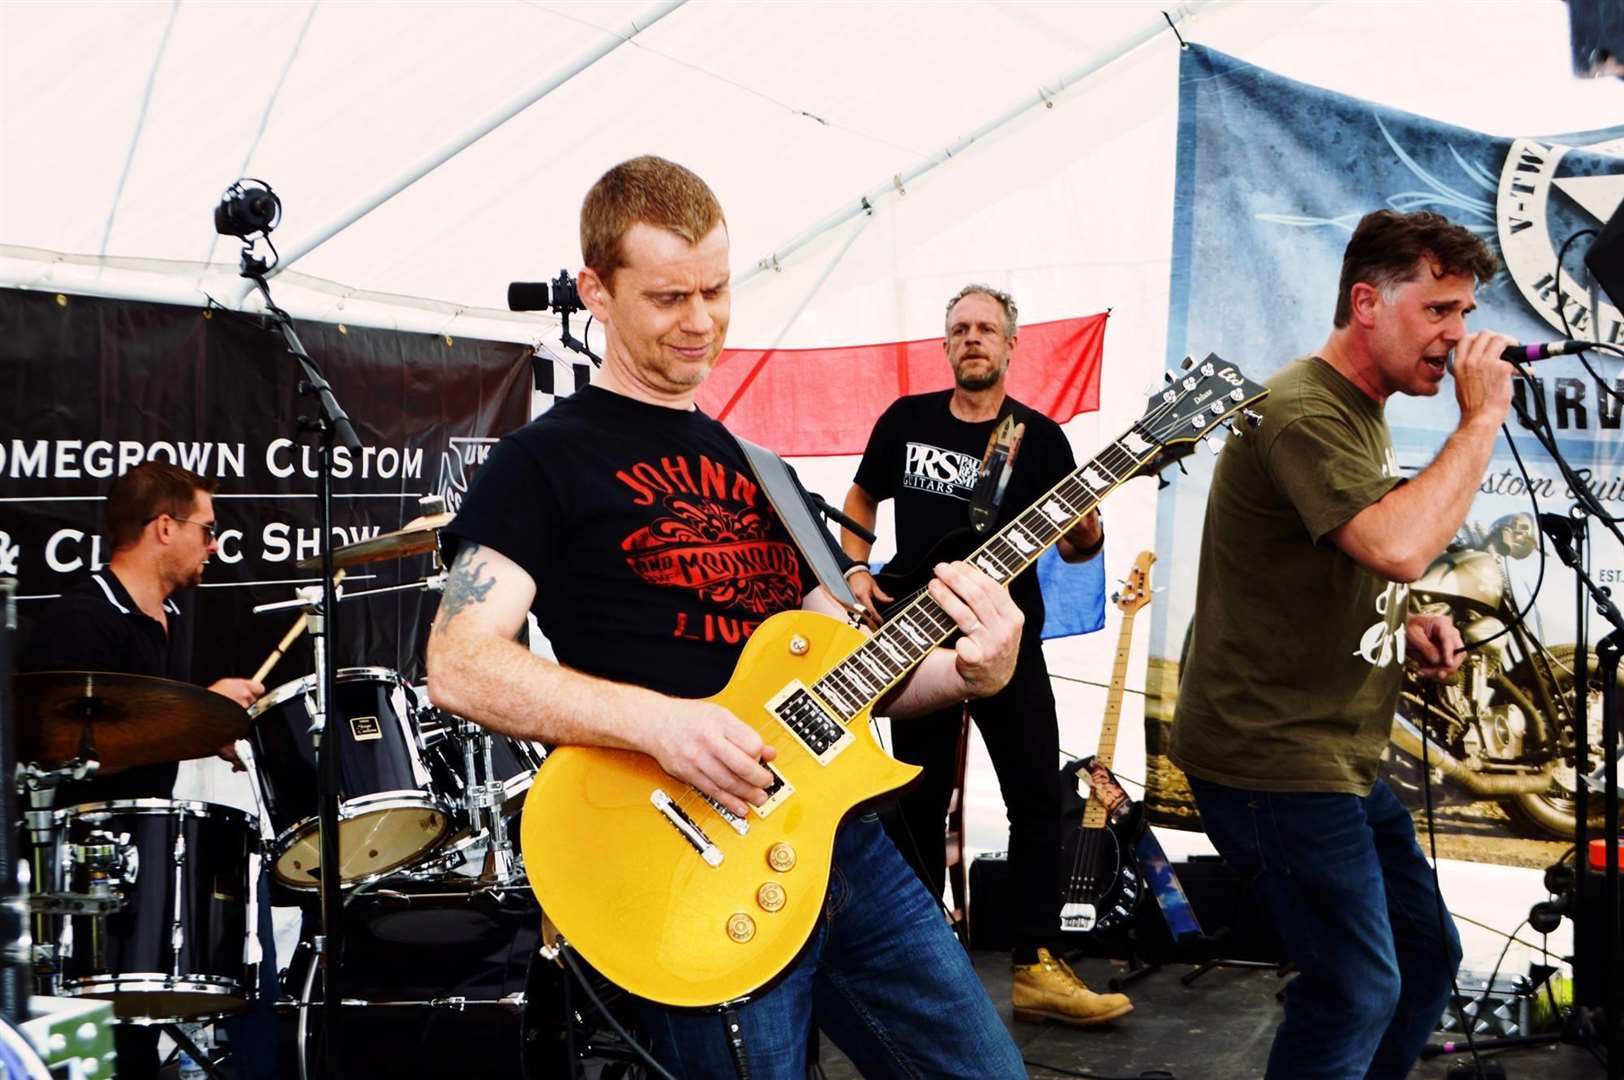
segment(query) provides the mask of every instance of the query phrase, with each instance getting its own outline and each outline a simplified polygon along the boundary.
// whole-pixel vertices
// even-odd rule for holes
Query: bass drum
[[[336,1075],[491,1080],[548,1080],[573,1076],[562,970],[539,956],[542,919],[533,894],[526,884],[482,886],[467,879],[416,880],[396,878],[370,892],[360,891],[346,906],[340,987],[342,1032]],[[322,1074],[322,978],[309,941],[316,928],[315,916],[308,914],[302,942],[284,977],[283,1077],[306,1080]]]

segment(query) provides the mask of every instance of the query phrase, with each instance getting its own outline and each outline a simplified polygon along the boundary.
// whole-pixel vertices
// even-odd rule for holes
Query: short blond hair
[[[634,224],[642,223],[672,232],[691,244],[697,244],[718,225],[726,225],[720,202],[701,177],[680,165],[650,154],[625,161],[609,170],[591,188],[583,201],[580,218],[580,239],[584,262],[612,292],[612,275],[624,262],[621,240]]]

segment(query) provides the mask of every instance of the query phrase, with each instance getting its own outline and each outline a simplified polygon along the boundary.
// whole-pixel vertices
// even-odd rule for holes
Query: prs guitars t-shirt
[[[1261,403],[1262,427],[1227,443],[1216,465],[1207,505],[1194,616],[1181,677],[1169,756],[1186,772],[1211,781],[1245,789],[1369,794],[1390,732],[1404,655],[1408,586],[1385,581],[1356,562],[1325,537],[1401,482],[1382,408],[1322,359],[1310,356],[1290,363],[1265,382],[1272,394]]]
[[[953,416],[949,406],[951,390],[901,397],[876,422],[854,481],[875,500],[893,499],[898,549],[893,567],[910,572],[919,568],[938,542],[951,531],[970,527],[970,500],[996,419],[969,423]],[[1027,425],[993,527],[1001,529],[1076,468],[1073,452],[1057,423],[1010,398],[1015,419]],[[1026,617],[1022,643],[1040,641],[1045,611],[1036,575],[1027,571],[1010,583],[1011,595]]]
[[[752,474],[737,444],[720,423],[700,412],[652,405],[590,386],[558,402],[546,414],[501,440],[479,472],[449,531],[455,538],[493,548],[525,569],[537,586],[532,609],[561,663],[580,671],[678,696],[705,697],[723,688],[749,635],[767,616],[797,607],[816,581]]]

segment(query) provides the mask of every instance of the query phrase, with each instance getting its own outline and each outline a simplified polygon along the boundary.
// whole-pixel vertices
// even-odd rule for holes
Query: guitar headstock
[[[1117,607],[1126,614],[1133,614],[1150,602],[1150,573],[1156,557],[1152,551],[1144,550],[1137,556],[1122,588],[1112,596]]]
[[[1187,360],[1182,374],[1169,373],[1169,385],[1151,395],[1146,411],[1133,430],[1159,448],[1135,473],[1140,475],[1157,472],[1193,451],[1198,442],[1209,439],[1216,453],[1222,431],[1234,431],[1234,418],[1240,414],[1251,427],[1256,427],[1262,418],[1249,408],[1269,395],[1268,389],[1244,376],[1237,368],[1212,353],[1199,365]]]

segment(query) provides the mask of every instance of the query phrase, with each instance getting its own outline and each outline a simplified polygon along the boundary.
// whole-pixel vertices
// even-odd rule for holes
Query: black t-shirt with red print
[[[769,615],[799,607],[816,580],[761,490],[737,444],[720,423],[701,412],[652,405],[597,387],[588,387],[558,402],[544,415],[501,440],[481,468],[449,531],[456,539],[491,547],[522,567],[537,584],[532,610],[560,662],[577,670],[683,697],[707,697],[723,688],[750,633]]]

